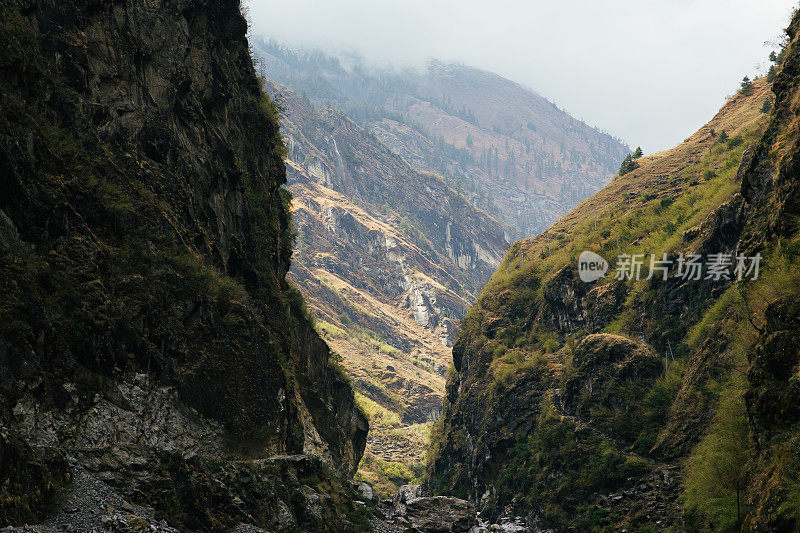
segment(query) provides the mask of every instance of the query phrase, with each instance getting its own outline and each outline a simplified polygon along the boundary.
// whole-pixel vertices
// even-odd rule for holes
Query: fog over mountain
[[[422,65],[429,57],[457,61],[495,72],[523,84],[552,99],[571,114],[645,149],[649,153],[671,147],[712,117],[745,74],[752,76],[765,68],[767,55],[774,47],[763,43],[780,40],[777,29],[787,26],[792,0],[685,0],[642,3],[631,0],[613,0],[596,3],[568,0],[561,2],[500,0],[489,5],[471,0],[453,1],[362,2],[357,0],[338,0],[324,3],[300,0],[288,4],[274,0],[247,0],[254,32],[302,46],[320,46],[331,52],[356,51],[377,64]]]

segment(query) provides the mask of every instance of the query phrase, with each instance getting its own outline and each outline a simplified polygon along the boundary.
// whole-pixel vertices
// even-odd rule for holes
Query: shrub
[[[749,447],[747,419],[743,400],[738,386],[733,386],[724,392],[716,418],[710,430],[689,458],[685,474],[685,510],[687,515],[698,529],[725,530],[736,530],[738,521],[737,512],[737,493],[741,505],[744,506],[744,496],[738,493],[740,485],[744,484],[742,477]]]
[[[771,65],[766,76],[766,78],[767,82],[771,83],[774,81],[776,74],[776,69],[775,65]]]
[[[23,64],[31,57],[36,45],[35,34],[17,8],[11,8],[3,6],[0,10],[0,67],[6,67]]]
[[[296,316],[301,316],[306,319],[309,323],[313,325],[315,320],[314,317],[309,310],[302,294],[297,288],[291,285],[287,285],[286,289],[284,290],[284,294],[288,302]]]
[[[576,510],[590,511],[586,506],[599,491],[613,490],[621,485],[628,478],[642,473],[645,467],[641,462],[616,452],[610,444],[594,434],[577,430],[571,421],[562,420],[551,405],[543,402],[543,413],[540,417],[538,426],[532,436],[517,435],[515,444],[511,450],[505,468],[498,474],[499,504],[503,505],[523,494],[529,505],[546,507],[545,518],[550,524],[564,527],[584,514]],[[591,520],[594,513],[589,512],[584,518]]]
[[[729,139],[727,145],[728,149],[733,149],[740,146],[744,143],[744,139],[741,135],[737,135],[734,137]]]

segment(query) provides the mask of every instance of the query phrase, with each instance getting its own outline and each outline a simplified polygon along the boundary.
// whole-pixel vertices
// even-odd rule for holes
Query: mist
[[[766,73],[768,53],[778,47],[796,0],[656,0],[652,1],[608,0],[603,2],[498,0],[493,2],[409,0],[402,2],[365,2],[354,0],[279,2],[275,0],[246,0],[252,32],[298,47],[317,47],[334,54],[358,53],[374,66],[421,66],[430,58],[459,62],[498,73],[545,96],[573,115],[651,153],[675,146],[710,119],[729,96],[736,91],[742,77]]]

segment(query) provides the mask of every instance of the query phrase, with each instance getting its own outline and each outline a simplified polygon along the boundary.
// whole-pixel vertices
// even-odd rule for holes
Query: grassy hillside
[[[658,334],[657,347],[667,349],[666,340],[676,342],[684,325],[670,327],[655,320],[664,316],[642,318],[635,309],[653,288],[649,282],[627,283],[625,288],[614,278],[617,254],[674,254],[695,251],[704,240],[704,224],[719,207],[731,200],[742,186],[736,172],[747,148],[762,132],[769,118],[759,111],[762,101],[770,96],[768,84],[761,78],[751,96],[735,95],[708,124],[676,148],[639,159],[639,169],[615,179],[596,195],[582,203],[543,234],[515,243],[465,319],[463,338],[472,338],[486,322],[496,322],[493,339],[508,346],[541,346],[554,352],[556,344],[547,342],[553,334],[578,338],[581,334],[603,331],[614,333],[627,332],[633,336]],[[609,275],[594,285],[575,286],[600,305],[570,307],[570,302],[556,302],[552,291],[576,267],[578,255],[585,250],[593,251],[610,260]],[[696,320],[707,303],[699,301],[695,315],[686,320]],[[634,303],[638,305],[611,305],[606,313],[603,303]],[[724,130],[729,140],[721,143],[720,136]],[[508,309],[519,310],[519,315],[509,315]],[[499,370],[504,364],[498,360],[493,367]],[[527,330],[523,341],[518,333]]]
[[[735,529],[737,485],[742,518],[750,511],[745,500],[759,500],[752,482],[744,489],[754,424],[745,399],[754,384],[745,377],[770,316],[770,306],[793,294],[799,280],[794,232],[777,241],[753,229],[763,217],[757,202],[741,197],[742,181],[747,182],[754,146],[762,146],[765,127],[775,128],[776,115],[765,113],[764,100],[775,100],[765,79],[758,79],[751,89],[734,95],[709,123],[674,149],[637,159],[638,168],[618,177],[539,236],[515,243],[467,316],[454,351],[454,371],[449,378],[445,417],[433,433],[428,483],[439,492],[454,492],[481,502],[487,514],[499,514],[508,506],[553,526],[597,529],[627,527]],[[685,280],[676,276],[674,262],[665,281],[658,275],[637,281],[614,279],[620,254],[647,254],[642,277],[648,276],[650,254],[675,260],[682,254],[738,253],[763,254],[759,280],[739,283],[724,279]],[[593,284],[578,280],[577,259],[585,249],[609,259],[609,275]],[[778,151],[795,142],[784,125],[773,143]],[[794,74],[785,66],[784,80]]]

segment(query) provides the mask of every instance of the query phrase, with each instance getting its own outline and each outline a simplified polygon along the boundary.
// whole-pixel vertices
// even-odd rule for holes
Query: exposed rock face
[[[401,300],[417,324],[429,330],[449,346],[456,327],[449,319],[460,319],[476,293],[497,265],[507,246],[500,224],[470,205],[464,197],[449,187],[437,176],[415,171],[402,159],[343,115],[333,110],[314,111],[289,90],[268,81],[269,91],[279,99],[284,110],[284,130],[289,146],[288,170],[290,189],[297,198],[295,205],[296,226],[302,240],[297,252],[299,262],[308,269],[322,268],[345,279],[351,284],[392,305]],[[408,350],[409,341],[390,326],[385,328],[393,339]],[[309,275],[296,265],[293,273],[302,279]]]
[[[329,362],[329,350],[304,317],[301,298],[285,281],[291,250],[289,215],[280,187],[285,180],[281,141],[272,103],[262,94],[249,57],[238,1],[60,2],[3,2],[0,29],[3,53],[0,68],[0,422],[36,449],[62,450],[140,504],[151,506],[180,526],[195,529],[234,527],[249,516],[273,529],[290,529],[306,523],[333,530],[349,527],[351,507],[336,479],[354,473],[366,443],[367,423],[346,380]],[[280,467],[271,456],[307,454]],[[213,484],[218,492],[213,501],[194,498]],[[295,498],[322,499],[319,506],[289,505]],[[275,494],[273,506],[245,494]],[[331,495],[315,488],[315,478],[331,484]],[[247,458],[265,462],[251,468],[237,462]],[[311,523],[301,513],[318,508]]]
[[[282,127],[289,149],[287,164],[289,188],[293,195],[294,225],[299,236],[290,277],[307,296],[324,337],[341,357],[359,392],[397,415],[400,427],[387,427],[382,418],[374,423],[367,446],[367,455],[398,463],[400,468],[421,468],[424,440],[413,425],[429,423],[441,412],[445,372],[451,361],[450,350],[459,324],[474,296],[495,268],[508,246],[499,223],[470,205],[464,196],[450,188],[440,177],[418,171],[376,139],[339,112],[328,109],[316,110],[287,88],[266,80],[267,86],[283,110]],[[396,488],[375,484],[386,495]]]
[[[432,174],[416,171],[404,160],[339,112],[328,109],[314,111],[285,88],[271,84],[270,92],[277,95],[286,112],[285,131],[289,146],[289,184],[310,181],[336,191],[350,199],[368,204],[363,208],[376,218],[407,217],[410,227],[405,228],[407,237],[431,263],[422,268],[441,279],[454,278],[465,290],[453,289],[462,295],[473,294],[496,268],[507,246],[501,226],[481,211],[471,206],[465,197],[450,188],[442,178]],[[327,212],[333,233],[344,232],[355,244],[370,247],[369,242],[378,237],[359,229],[353,213]],[[380,249],[371,248],[371,255],[382,255],[390,261],[399,262],[410,253],[407,243],[398,242],[394,235],[384,235],[384,241],[374,241]],[[409,268],[419,268],[424,261],[416,258]],[[381,209],[394,211],[381,213]]]
[[[191,531],[231,528],[239,524],[258,526],[267,531],[343,531],[359,529],[364,525],[352,520],[359,515],[353,508],[354,494],[343,480],[316,455],[276,456],[244,462],[222,461],[198,455],[187,456],[161,449],[147,448],[122,449],[113,448],[78,454],[78,459],[89,475],[111,484],[127,501],[146,502],[155,512],[156,517],[166,517],[169,522]],[[178,520],[169,518],[174,509],[179,509]],[[119,479],[135,481],[127,484],[117,483]]]
[[[750,486],[749,503],[753,510],[748,521],[750,528],[755,531],[793,530],[797,528],[797,518],[785,510],[782,502],[793,501],[794,497],[789,488],[795,480],[800,465],[796,454],[800,441],[796,429],[800,419],[800,345],[798,341],[800,318],[800,301],[796,297],[772,303],[766,312],[766,324],[750,357],[751,363],[748,375],[750,387],[746,394],[747,416],[757,454],[751,468],[755,480]]]
[[[0,518],[5,522],[22,523],[39,521],[43,516],[46,506],[58,490],[68,484],[70,480],[69,468],[63,455],[50,451],[39,457],[19,435],[5,427],[0,427],[0,480],[2,480],[2,498],[0,502]]]
[[[748,395],[749,414],[758,445],[765,446],[768,439],[776,434],[780,428],[800,421],[800,385],[798,375],[800,368],[800,344],[798,340],[800,325],[800,301],[792,299],[779,301],[770,305],[766,312],[766,326],[753,354],[749,377],[751,388]]]
[[[800,344],[798,340],[798,325],[800,321],[800,298],[796,295],[796,284],[768,305],[753,350],[748,353],[748,390],[745,397],[749,427],[756,451],[747,468],[752,480],[748,487],[748,503],[751,510],[743,525],[755,531],[797,530],[800,525],[800,514],[790,510],[797,502],[796,482],[800,474],[800,440],[798,402],[800,398]],[[798,255],[792,248],[798,240],[797,220],[800,215],[800,137],[797,132],[800,86],[800,14],[796,13],[786,32],[791,42],[785,52],[785,59],[773,85],[775,99],[771,121],[759,143],[755,145],[751,158],[743,169],[742,195],[747,203],[747,224],[743,233],[743,245],[749,253],[767,252],[771,246],[780,246],[784,253],[783,260],[796,272],[798,268]]]
[[[615,412],[617,417],[621,418],[647,393],[654,380],[663,369],[662,363],[649,345],[616,335],[595,334],[584,337],[576,349],[573,359],[574,370],[565,381],[562,393],[562,403],[564,411],[586,421],[592,421],[592,414],[600,406]],[[625,436],[624,428],[615,427],[606,420],[595,421],[597,428],[610,433]]]

